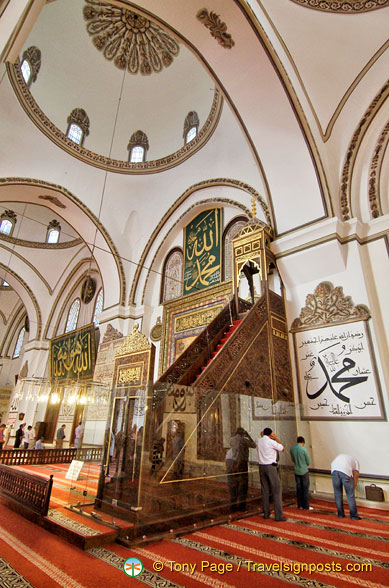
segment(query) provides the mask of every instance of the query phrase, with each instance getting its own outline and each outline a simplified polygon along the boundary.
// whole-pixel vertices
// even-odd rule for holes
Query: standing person
[[[291,458],[294,464],[294,469],[296,485],[297,505],[299,509],[310,510],[310,504],[309,485],[310,483],[308,466],[310,463],[310,458],[308,452],[305,448],[305,440],[303,436],[298,436],[296,445],[293,446],[290,451]]]
[[[362,518],[358,515],[355,497],[355,490],[359,476],[359,462],[353,457],[346,454],[340,454],[331,462],[331,472],[334,491],[335,500],[337,508],[337,514],[339,518],[345,518],[343,502],[343,486],[345,490],[350,511],[350,518],[353,520],[359,520]]]
[[[14,448],[20,448],[21,443],[24,435],[24,431],[25,423],[22,423],[17,430],[15,435],[15,439]]]
[[[31,425],[26,428],[27,427],[24,427],[23,432],[23,447],[24,449],[28,449],[29,439],[29,430],[32,428]]]
[[[35,450],[43,450],[44,448],[43,442],[44,438],[45,437],[41,437],[41,438],[37,440],[35,446]]]
[[[282,504],[281,485],[279,473],[277,467],[277,457],[279,452],[285,452],[284,447],[272,429],[267,427],[263,431],[260,438],[256,439],[258,454],[259,472],[261,485],[262,499],[264,514],[264,518],[267,519],[270,517],[270,491],[272,492],[274,505],[275,521],[284,521],[288,520],[283,515]]]
[[[64,440],[66,435],[65,436],[65,432],[66,424],[64,424],[57,430],[56,437],[56,448],[61,449],[62,449]]]
[[[246,510],[246,501],[248,489],[248,470],[249,448],[255,448],[256,444],[247,431],[243,427],[238,427],[234,436],[230,440],[230,449],[227,453],[226,457],[227,479],[229,487],[230,497],[230,511]]]
[[[9,438],[11,433],[12,425],[7,425],[4,431],[4,436],[3,449],[6,449],[8,444]]]
[[[5,449],[5,446],[4,441],[5,437],[4,436],[4,432],[6,428],[6,426],[5,424],[1,424],[0,427],[0,452],[3,448],[3,445]]]
[[[75,439],[74,444],[77,449],[81,448],[82,447],[82,443],[84,432],[83,426],[82,425],[82,421],[80,421],[78,426],[76,427],[75,432]]]
[[[28,449],[34,449],[35,445],[35,433],[31,425],[27,427],[28,435]]]

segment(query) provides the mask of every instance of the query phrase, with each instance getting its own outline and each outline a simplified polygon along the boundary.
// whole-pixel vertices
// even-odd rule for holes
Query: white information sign
[[[82,469],[84,462],[85,461],[72,460],[72,461],[67,472],[65,476],[66,479],[75,480],[77,480]]]
[[[297,354],[300,400],[303,419],[348,420],[385,420],[379,383],[375,373],[375,365],[372,357],[368,330],[364,320],[351,323],[334,325],[295,333],[295,341]]]

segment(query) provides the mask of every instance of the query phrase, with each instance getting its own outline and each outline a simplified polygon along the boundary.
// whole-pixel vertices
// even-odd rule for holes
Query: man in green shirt
[[[296,484],[297,504],[299,509],[310,510],[309,481],[309,473],[308,466],[310,463],[310,458],[308,452],[304,447],[305,443],[304,437],[298,436],[296,445],[291,448],[290,453],[294,466]]]

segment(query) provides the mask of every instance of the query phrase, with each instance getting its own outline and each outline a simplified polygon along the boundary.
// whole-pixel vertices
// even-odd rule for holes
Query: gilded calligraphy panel
[[[92,324],[87,326],[55,338],[51,339],[50,344],[50,377],[57,380],[76,379],[92,379],[93,375],[95,359],[95,326]]]
[[[221,283],[221,274],[222,252],[221,243],[222,221],[221,208],[216,208],[203,211],[192,220],[184,229],[184,295],[196,292],[217,284]]]
[[[385,420],[385,416],[380,387],[370,340],[370,335],[366,320],[302,331],[294,333],[297,362],[302,419],[308,420]]]

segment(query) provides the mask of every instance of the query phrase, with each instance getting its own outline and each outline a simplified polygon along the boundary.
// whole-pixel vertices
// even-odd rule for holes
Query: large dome
[[[46,5],[21,51],[20,62],[29,48],[36,47],[40,50],[40,65],[38,74],[28,90],[23,81],[18,64],[10,70],[16,92],[33,121],[59,145],[71,153],[95,165],[123,172],[144,172],[174,165],[194,152],[208,139],[218,120],[221,106],[221,98],[212,79],[195,54],[160,23],[150,20],[147,16],[122,7],[99,3],[92,0],[57,0]],[[89,120],[89,128],[81,148],[66,137],[70,114],[76,109],[85,111]],[[128,147],[131,136],[139,130],[145,134],[149,145],[145,164],[128,164],[129,154]],[[198,136],[185,146],[184,135],[185,118],[194,111],[198,118]]]

